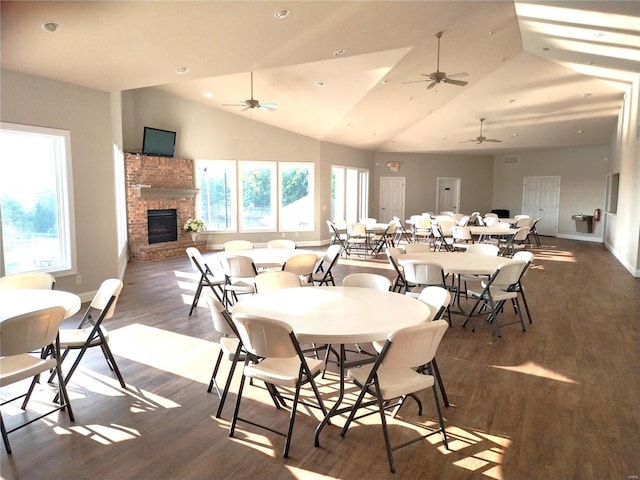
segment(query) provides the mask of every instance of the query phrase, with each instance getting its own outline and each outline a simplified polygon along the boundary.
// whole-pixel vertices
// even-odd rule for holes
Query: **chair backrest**
[[[414,227],[417,229],[430,229],[431,227],[432,222],[430,217],[426,217],[420,216],[414,222]]]
[[[408,282],[420,285],[445,285],[444,273],[441,265],[434,263],[414,263],[408,262],[403,265],[403,269],[405,277]]]
[[[526,227],[530,228],[533,225],[534,221],[532,218],[528,217],[522,217],[516,221],[516,223],[515,227],[517,228]]]
[[[249,353],[262,358],[289,358],[299,355],[293,343],[291,336],[292,329],[287,323],[275,320],[258,317],[240,313],[236,313],[232,317],[234,323],[237,329],[244,347]]]
[[[203,258],[201,252],[197,248],[193,247],[186,248],[186,253],[188,257],[193,268],[201,273],[201,275],[206,275],[207,266]]]
[[[288,239],[274,239],[267,242],[267,248],[293,249],[297,248],[296,242],[292,240]]]
[[[240,255],[228,255],[221,257],[221,263],[226,276],[232,278],[247,278],[254,277],[258,274],[256,268],[252,259],[246,256]]]
[[[90,303],[90,307],[101,311],[105,309],[113,296],[114,298],[107,311],[103,316],[103,319],[108,319],[112,317],[115,311],[116,304],[124,284],[118,279],[115,278],[104,280]]]
[[[352,224],[347,224],[347,234],[351,236],[363,237],[366,236],[366,225],[363,223],[350,223]]]
[[[453,211],[441,211],[439,215],[442,216],[446,216],[451,217],[455,214],[454,213]]]
[[[223,247],[225,251],[233,251],[250,250],[254,248],[254,246],[252,242],[245,240],[232,240],[224,243]]]
[[[404,246],[405,251],[407,254],[418,253],[430,252],[430,247],[428,244],[424,243],[410,243]]]
[[[520,215],[516,215],[513,217],[516,222],[519,220],[523,218],[530,218],[530,216],[528,215],[522,214],[518,214]]]
[[[354,273],[348,275],[343,278],[343,286],[350,287],[355,287],[370,288],[385,291],[389,291],[392,282],[386,277],[382,275],[373,273]]]
[[[489,212],[491,213],[485,213],[484,218],[498,218],[498,215],[495,213]]]
[[[502,229],[507,230],[511,228],[511,224],[510,224],[507,222],[498,221],[492,224],[493,228],[498,228]]]
[[[514,243],[519,243],[525,240],[528,236],[530,229],[529,227],[522,227],[518,229],[518,230],[514,235],[513,239]]]
[[[301,284],[299,275],[293,272],[285,271],[267,271],[259,274],[255,277],[256,293],[262,293],[287,288],[301,287]]]
[[[283,271],[292,272],[298,275],[310,275],[314,272],[316,264],[318,260],[317,255],[313,253],[302,254],[294,255],[288,258],[282,268]]]
[[[377,223],[377,219],[375,218],[370,217],[366,218],[362,218],[359,223],[363,223],[366,227],[370,227],[376,224]]]
[[[506,289],[510,289],[518,283],[528,264],[524,261],[519,260],[501,264],[490,280],[489,282],[490,286],[499,288],[504,290]]]
[[[466,253],[474,253],[486,255],[497,256],[500,250],[500,248],[496,245],[485,243],[477,243],[468,245],[466,249]]]
[[[342,250],[342,245],[340,244],[329,245],[323,257],[323,262],[327,263],[331,266],[336,260],[339,257]]]
[[[26,353],[46,347],[54,342],[64,317],[66,311],[64,307],[51,307],[8,318],[0,323],[0,356],[12,356]]]
[[[472,240],[472,237],[470,227],[462,226],[454,226],[450,229],[452,237],[456,240],[465,241]]]
[[[238,334],[236,329],[229,314],[221,302],[216,297],[212,291],[208,290],[206,296],[206,301],[211,315],[214,328],[218,333],[228,336],[237,336]]]
[[[489,216],[484,218],[484,222],[485,226],[490,227],[494,225],[499,222],[497,216]]]
[[[522,273],[521,278],[525,276],[529,268],[532,263],[534,258],[534,253],[527,251],[518,251],[513,255],[512,259],[519,261],[525,261],[527,264],[524,269]]]
[[[449,220],[443,220],[439,222],[439,226],[441,230],[442,235],[445,236],[451,236],[452,234],[451,229],[456,226],[456,225],[455,221]]]
[[[436,320],[440,319],[445,310],[451,303],[452,298],[450,292],[445,288],[437,286],[428,286],[423,289],[418,298],[418,299],[432,308],[434,317],[432,318]]]
[[[463,215],[462,217],[457,220],[457,225],[460,226],[466,226],[469,224],[470,220],[471,217],[467,215]]]
[[[387,343],[384,348],[381,363],[384,367],[399,368],[403,367],[412,368],[424,365],[432,361],[436,353],[438,346],[449,326],[448,322],[444,320],[434,320],[436,321],[422,323],[412,326],[403,328],[390,333],[387,338]]]
[[[9,289],[45,289],[49,290],[54,288],[55,284],[55,279],[52,274],[41,272],[27,272],[25,273],[21,273],[11,274],[0,278],[0,288]]]

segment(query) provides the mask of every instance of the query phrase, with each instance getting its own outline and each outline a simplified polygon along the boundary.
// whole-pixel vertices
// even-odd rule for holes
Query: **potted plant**
[[[193,241],[196,241],[199,233],[203,231],[205,227],[204,221],[200,219],[189,218],[183,228],[183,230],[190,233]]]

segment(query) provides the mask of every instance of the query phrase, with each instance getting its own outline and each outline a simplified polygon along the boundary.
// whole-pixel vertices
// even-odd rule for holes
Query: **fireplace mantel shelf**
[[[182,197],[187,198],[194,197],[198,193],[199,189],[177,188],[146,187],[133,187],[134,192],[139,198],[162,197]]]

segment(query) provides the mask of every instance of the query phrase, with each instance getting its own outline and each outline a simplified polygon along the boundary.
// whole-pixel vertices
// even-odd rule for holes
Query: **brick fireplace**
[[[186,159],[159,157],[130,153],[125,156],[127,191],[128,238],[129,246],[129,258],[133,261],[148,261],[172,258],[185,255],[185,249],[190,246],[195,246],[201,250],[205,249],[207,243],[203,240],[193,241],[189,233],[183,231],[182,227],[188,218],[195,218],[195,197],[193,161]],[[177,240],[149,243],[148,216],[150,211],[171,211],[176,210]]]

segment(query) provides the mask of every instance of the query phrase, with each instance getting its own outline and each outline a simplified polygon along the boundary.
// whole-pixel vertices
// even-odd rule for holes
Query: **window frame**
[[[53,157],[55,161],[55,167],[56,177],[54,182],[57,210],[57,220],[59,249],[61,256],[60,265],[28,269],[23,269],[7,272],[5,262],[4,235],[0,235],[0,276],[8,273],[31,272],[40,272],[51,273],[56,277],[77,274],[76,234],[76,229],[74,201],[71,142],[71,132],[68,130],[4,122],[0,122],[0,131],[11,131],[24,134],[54,137],[54,148]],[[0,221],[0,231],[2,226]]]
[[[295,169],[306,169],[308,172],[307,180],[308,184],[308,191],[307,195],[310,199],[312,207],[315,203],[314,187],[315,181],[314,163],[310,162],[278,162],[278,232],[292,232],[313,231],[315,227],[315,208],[311,208],[305,212],[308,223],[308,227],[299,227],[293,228],[287,227],[284,223],[283,209],[285,208],[283,205],[283,175],[286,170]]]

